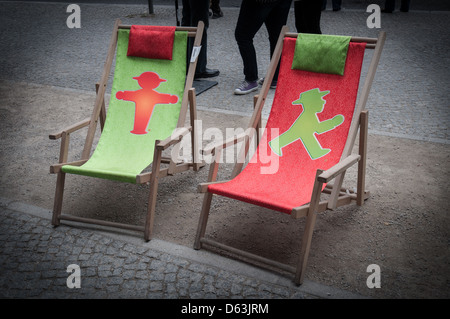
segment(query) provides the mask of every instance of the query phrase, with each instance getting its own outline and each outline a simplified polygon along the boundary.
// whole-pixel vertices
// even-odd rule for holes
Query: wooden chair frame
[[[150,192],[145,227],[106,221],[97,219],[77,217],[61,213],[65,179],[66,174],[60,169],[64,165],[72,165],[79,166],[87,162],[90,156],[98,121],[101,133],[106,119],[105,94],[108,80],[116,50],[119,29],[131,29],[129,25],[121,25],[121,21],[117,19],[114,25],[107,56],[100,82],[96,84],[96,97],[93,112],[91,117],[66,128],[54,134],[50,134],[49,138],[53,140],[61,139],[59,163],[50,166],[50,172],[57,174],[57,178],[52,221],[53,226],[58,226],[61,220],[66,220],[100,225],[144,232],[144,239],[147,241],[151,239],[154,219],[158,184],[158,180],[163,177],[191,169],[198,171],[204,164],[199,158],[199,148],[196,136],[195,121],[197,117],[195,90],[192,86],[198,58],[189,63],[182,103],[176,129],[170,138],[155,141],[155,149],[151,172],[145,172],[136,176],[136,184],[150,183]],[[173,145],[173,153],[178,155],[181,139],[191,131],[192,155],[192,162],[184,163],[175,162],[172,158],[162,156],[162,151]],[[68,162],[68,154],[70,135],[84,127],[88,127],[88,130],[84,147],[80,160]],[[188,31],[188,37],[194,37],[194,47],[200,46],[204,27],[203,21],[199,23],[197,27],[176,27],[176,31]],[[190,126],[185,126],[188,107],[190,114]],[[168,164],[168,167],[161,168],[162,163]]]
[[[215,183],[222,183],[227,181],[216,181],[222,151],[226,148],[240,142],[244,143],[237,161],[232,172],[232,179],[242,170],[254,132],[258,133],[261,123],[261,114],[277,64],[280,59],[284,37],[297,37],[297,33],[289,33],[287,27],[283,27],[260,93],[254,100],[254,112],[249,124],[249,129],[246,133],[236,136],[225,141],[204,149],[202,154],[214,156],[210,168],[207,183],[200,184],[198,188],[199,192],[205,193],[194,245],[194,249],[201,249],[204,244],[230,252],[238,258],[271,266],[294,274],[294,282],[298,285],[303,283],[316,218],[318,213],[337,208],[355,201],[357,205],[361,206],[371,193],[365,189],[365,177],[367,150],[368,120],[368,112],[365,108],[370,90],[380,58],[386,36],[385,32],[380,32],[378,38],[364,38],[352,37],[351,42],[365,42],[368,49],[375,49],[355,111],[346,143],[340,162],[326,171],[317,170],[310,203],[293,209],[290,216],[297,218],[306,217],[306,221],[299,258],[296,267],[284,264],[226,245],[205,237],[206,228],[213,194],[208,191],[208,185]],[[346,189],[342,187],[343,180],[346,170],[358,161],[357,191]],[[359,128],[359,154],[352,154],[352,150]],[[321,193],[329,194],[328,200],[320,201]],[[334,180],[333,185],[327,184],[322,192],[323,184]],[[257,143],[260,135],[256,135]]]

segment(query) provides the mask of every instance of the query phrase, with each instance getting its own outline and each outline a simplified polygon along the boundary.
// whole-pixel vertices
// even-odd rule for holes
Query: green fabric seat
[[[187,32],[177,31],[175,35],[172,60],[148,59],[144,58],[127,56],[129,30],[119,29],[118,38],[115,69],[111,95],[106,122],[97,146],[90,159],[82,166],[66,165],[62,167],[62,172],[96,177],[126,182],[135,183],[137,175],[150,165],[153,159],[155,140],[162,140],[170,136],[177,125],[184,89],[186,73],[186,62]],[[133,78],[149,71],[154,72],[167,81],[161,83],[154,91],[178,96],[178,102],[174,104],[156,104],[150,120],[148,134],[140,135],[129,133],[133,128],[135,109],[135,102],[116,99],[116,93],[122,90],[128,90],[132,91],[140,89],[138,81]]]

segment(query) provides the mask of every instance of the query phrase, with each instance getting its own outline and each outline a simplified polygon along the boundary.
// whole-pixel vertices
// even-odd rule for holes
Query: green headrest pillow
[[[347,36],[342,36],[315,34],[299,33],[296,42],[292,69],[299,69],[319,73],[336,74],[343,75],[344,71],[349,42],[351,37]]]

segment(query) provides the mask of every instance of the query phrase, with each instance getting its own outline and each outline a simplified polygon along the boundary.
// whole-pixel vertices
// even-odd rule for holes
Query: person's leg
[[[191,17],[191,13],[190,0],[182,0],[182,13],[181,26],[192,26]],[[187,50],[186,65],[189,65],[190,61],[190,58],[192,50],[193,45],[193,41],[190,37],[188,40],[187,46]]]
[[[212,11],[213,15],[212,16],[213,19],[218,18],[223,16],[223,13],[220,7],[220,0],[211,0],[211,5],[210,7]]]
[[[295,24],[298,33],[306,33],[321,34],[320,22],[321,16],[321,5],[319,1],[313,0],[302,0],[300,1],[294,1]]]
[[[275,49],[276,44],[280,33],[283,26],[286,25],[289,12],[292,0],[279,0],[271,9],[268,14],[265,20],[265,24],[268,32],[270,45],[270,52],[271,57]]]
[[[409,11],[410,1],[411,0],[402,0],[401,2],[400,11],[403,12],[407,12]]]
[[[341,0],[332,0],[332,5],[333,11],[337,11],[341,10]]]
[[[385,3],[385,7],[383,11],[386,12],[390,13],[394,11],[395,7],[395,0],[386,0]]]
[[[209,26],[209,6],[210,0],[189,0],[190,12],[190,22],[191,26],[197,26],[199,21],[202,21],[205,25],[201,43],[201,50],[199,55],[196,69],[196,73],[203,73],[206,71],[207,59],[207,30]],[[183,5],[187,1],[183,0]]]
[[[304,9],[304,2],[302,1],[294,1],[294,6],[295,24],[297,32],[300,33],[306,32],[308,26],[307,19],[309,16],[305,10]],[[326,1],[327,0],[323,1],[326,2]]]
[[[292,0],[280,0],[274,5],[272,7],[265,20],[265,24],[269,35],[270,49],[270,57],[272,57],[274,51],[282,28],[285,24],[286,25],[289,12],[291,6]],[[278,77],[279,69],[279,63],[274,76],[273,81],[277,81]],[[316,2],[320,4],[320,2]]]
[[[308,33],[321,34],[322,34],[320,24],[321,16],[321,12],[320,3],[316,1],[312,0],[309,0],[308,3],[307,9],[310,16],[310,26],[308,32]]]
[[[184,26],[191,26],[191,12],[190,1],[188,0],[182,0],[182,16],[181,25]]]
[[[258,80],[258,72],[256,52],[254,47],[253,40],[254,37],[264,22],[264,15],[263,13],[265,5],[257,3],[251,0],[243,0],[241,6],[235,31],[235,37],[241,56],[244,68],[245,81],[252,82]]]

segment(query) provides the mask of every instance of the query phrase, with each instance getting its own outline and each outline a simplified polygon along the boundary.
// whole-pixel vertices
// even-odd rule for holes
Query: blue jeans
[[[251,0],[243,0],[241,5],[238,19],[235,31],[235,36],[243,62],[245,79],[247,81],[256,81],[258,78],[258,70],[256,53],[253,42],[254,37],[264,23],[269,34],[270,52],[270,57],[272,57],[282,27],[286,24],[292,0],[280,0],[270,3],[261,3]],[[279,65],[274,76],[275,81],[278,77]]]

